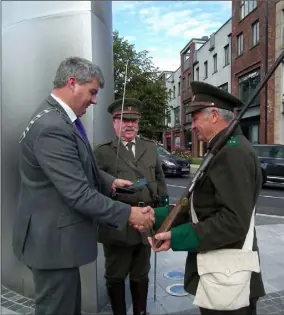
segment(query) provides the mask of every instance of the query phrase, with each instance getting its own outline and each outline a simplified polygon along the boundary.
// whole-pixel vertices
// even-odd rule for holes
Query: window
[[[252,124],[249,129],[249,135],[250,141],[253,143],[257,143],[255,144],[259,143],[259,124]]]
[[[259,70],[253,72],[239,78],[239,97],[242,102],[246,103],[249,99],[254,91],[258,85],[260,81],[260,77]],[[261,104],[260,103],[260,96],[258,95],[254,101],[252,105],[252,106]]]
[[[188,88],[190,88],[191,76],[190,72],[188,75]]]
[[[191,114],[189,113],[188,112],[185,116],[185,123],[190,123],[191,121]]]
[[[171,127],[171,115],[170,110],[167,110],[166,113],[165,118],[165,122],[166,126]]]
[[[244,18],[252,11],[257,7],[257,0],[243,0],[241,1],[240,10],[240,19],[242,19]]]
[[[226,45],[224,48],[224,58],[225,58],[224,62],[224,66],[226,66],[230,64],[229,48],[229,45]]]
[[[175,99],[176,95],[176,89],[174,85],[173,87],[173,99]]]
[[[159,145],[157,145],[157,151],[159,155],[170,155],[172,154],[163,147]],[[167,140],[171,140],[171,138],[167,138]]]
[[[243,35],[242,33],[238,35],[237,38],[237,56],[241,56],[239,55],[243,54]]]
[[[191,113],[189,113],[190,107],[190,103],[186,103],[188,104],[185,104],[185,123],[190,123],[191,121]]]
[[[178,84],[178,95],[180,95],[180,89],[181,91],[180,83],[179,81]]]
[[[208,63],[206,60],[204,63],[204,79],[208,78]]]
[[[256,152],[259,157],[272,158],[284,158],[284,148],[283,146],[271,145],[255,145],[254,148]]]
[[[213,65],[214,69],[213,67],[213,73],[216,73],[217,71],[217,54],[214,54],[213,57]]]
[[[252,46],[254,46],[258,44],[259,42],[259,21],[258,21],[252,24]]]
[[[180,125],[180,107],[176,107],[174,110],[174,120],[175,126],[176,126]]]
[[[199,68],[200,67],[196,68],[196,81],[199,81]]]
[[[226,83],[220,86],[219,87],[219,88],[228,92],[228,83]]]
[[[180,136],[176,136],[175,138],[174,136],[174,146],[175,148],[180,147]]]

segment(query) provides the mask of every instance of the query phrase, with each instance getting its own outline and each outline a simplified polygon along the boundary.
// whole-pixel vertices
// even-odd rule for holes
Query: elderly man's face
[[[116,134],[119,138],[120,128],[121,130],[121,139],[125,141],[132,141],[137,135],[139,127],[139,119],[124,119],[123,117],[122,122],[120,118],[116,118],[114,119],[113,120],[113,126]]]
[[[201,111],[196,112],[192,113],[192,128],[197,134],[199,140],[201,141],[208,142],[215,134],[215,125],[217,122],[219,118],[218,112],[213,110],[211,112]]]
[[[80,117],[85,114],[88,107],[93,104],[97,104],[97,94],[99,90],[99,83],[97,79],[93,79],[93,80],[87,83],[83,84],[79,84],[76,80],[71,78],[69,81],[69,86],[72,93],[71,97],[72,107],[72,108],[77,116]]]

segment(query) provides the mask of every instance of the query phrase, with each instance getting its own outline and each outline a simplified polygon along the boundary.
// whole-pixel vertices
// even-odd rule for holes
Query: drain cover
[[[184,288],[183,284],[174,284],[169,286],[166,289],[167,293],[171,294],[169,295],[178,296],[185,296],[189,294],[184,290]]]
[[[169,271],[171,272],[166,272],[164,273],[164,277],[171,280],[183,280],[184,278],[184,273],[179,271]]]

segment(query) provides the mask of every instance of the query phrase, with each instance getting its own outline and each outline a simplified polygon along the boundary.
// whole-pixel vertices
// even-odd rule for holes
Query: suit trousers
[[[258,298],[251,298],[250,301],[250,305],[247,307],[242,308],[237,310],[227,311],[221,311],[204,309],[200,308],[200,311],[201,315],[256,315],[257,313],[257,306],[256,308]]]
[[[31,268],[35,286],[35,315],[81,315],[81,282],[79,268],[40,270]]]

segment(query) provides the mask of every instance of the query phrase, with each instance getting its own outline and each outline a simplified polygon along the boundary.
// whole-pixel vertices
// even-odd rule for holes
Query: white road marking
[[[184,189],[187,187],[185,186],[181,186],[175,185],[167,184],[167,186],[172,187],[178,188],[182,188]]]
[[[267,214],[256,213],[256,216],[260,216],[272,218],[284,219],[284,216],[275,215]]]
[[[284,197],[280,196],[274,196],[264,195],[260,195],[260,197],[267,198],[280,199],[284,199]]]
[[[284,201],[284,196],[276,196],[264,195],[260,195],[260,197],[265,198],[279,199],[283,199]],[[186,186],[181,186],[177,185],[167,184],[167,186],[177,188],[184,189],[188,187]]]

